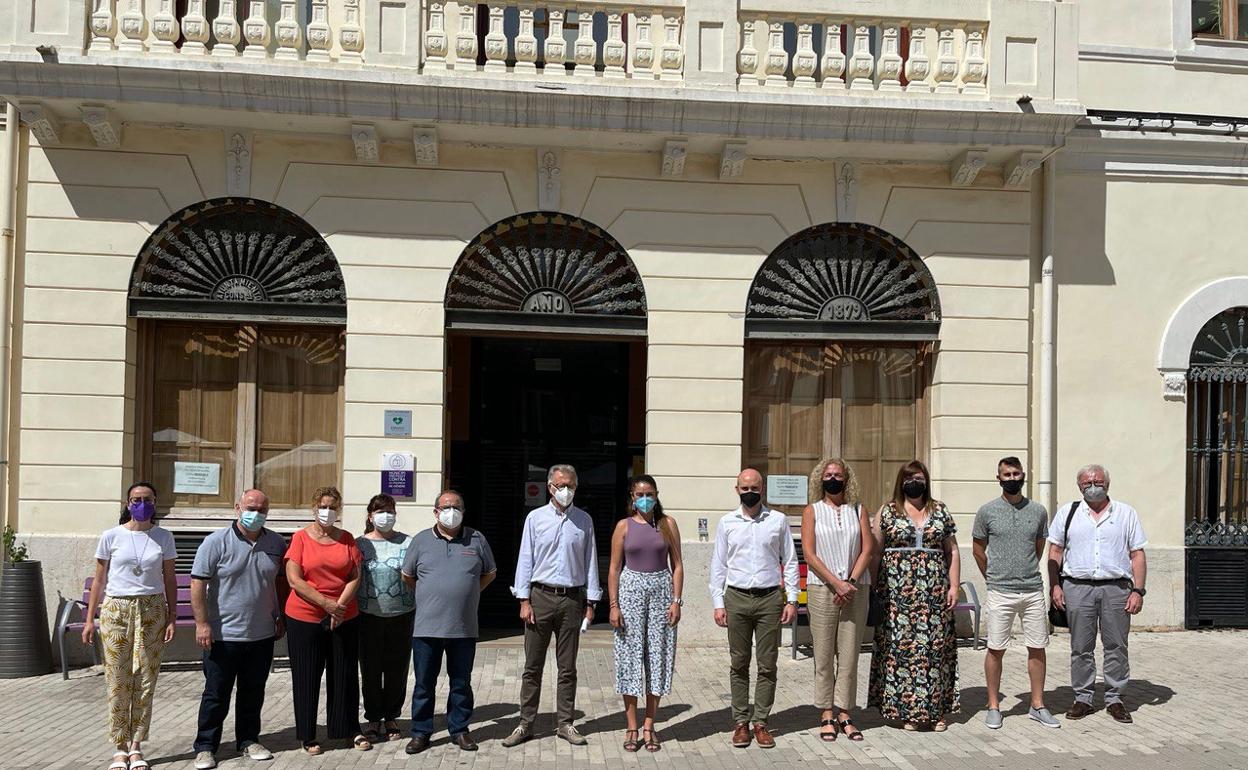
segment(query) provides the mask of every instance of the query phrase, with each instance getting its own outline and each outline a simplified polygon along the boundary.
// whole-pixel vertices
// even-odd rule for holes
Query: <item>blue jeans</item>
[[[220,746],[224,722],[230,709],[231,692],[236,688],[235,737],[237,748],[245,741],[258,741],[261,725],[261,714],[267,682],[273,657],[274,638],[251,642],[215,641],[202,657],[205,685],[201,700],[197,735],[194,744],[194,750],[217,752]]]
[[[412,699],[411,732],[413,736],[430,736],[433,731],[432,719],[434,710],[433,697],[445,652],[450,687],[447,702],[447,719],[449,735],[454,736],[468,732],[474,705],[471,678],[475,658],[476,638],[413,637],[412,642],[414,677],[415,682]]]

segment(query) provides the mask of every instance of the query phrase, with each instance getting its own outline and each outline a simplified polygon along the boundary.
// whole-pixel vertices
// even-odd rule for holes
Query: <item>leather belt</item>
[[[731,590],[753,596],[765,596],[780,590],[781,586],[777,585],[775,586],[752,588],[743,588],[732,586],[728,586]]]
[[[562,586],[555,586],[533,582],[530,587],[536,588],[545,592],[561,596],[576,594],[585,591],[585,585],[568,587]]]

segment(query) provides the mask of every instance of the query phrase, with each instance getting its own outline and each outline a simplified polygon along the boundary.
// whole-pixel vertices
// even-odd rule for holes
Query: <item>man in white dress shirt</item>
[[[734,726],[731,743],[738,748],[748,747],[752,738],[761,748],[774,748],[775,742],[766,725],[774,701],[780,628],[790,623],[797,612],[798,584],[798,563],[788,519],[782,512],[770,510],[762,502],[763,477],[752,467],[739,473],[735,489],[742,504],[719,520],[710,572],[710,590],[716,624],[728,629],[730,656],[730,684]],[[753,710],[750,706],[749,677],[752,645],[756,647],[757,673]],[[754,723],[751,737],[750,720]]]
[[[1095,676],[1095,650],[1098,628],[1103,648],[1106,711],[1117,721],[1125,724],[1133,721],[1120,698],[1129,680],[1128,637],[1131,616],[1142,610],[1147,569],[1144,548],[1148,544],[1137,513],[1130,505],[1109,498],[1109,474],[1102,466],[1093,464],[1079,469],[1076,479],[1084,501],[1061,509],[1049,526],[1049,567],[1053,605],[1067,610],[1071,640],[1071,680],[1076,700],[1066,715],[1067,719],[1080,719],[1095,711],[1092,705]]]
[[[544,666],[552,633],[555,638],[558,677],[556,702],[558,725],[556,735],[574,745],[585,745],[588,740],[572,725],[577,682],[576,663],[582,622],[592,622],[595,606],[601,595],[593,523],[589,514],[572,504],[578,480],[576,470],[571,465],[555,465],[548,471],[548,488],[552,502],[529,512],[523,530],[513,592],[520,602],[520,617],[524,623],[525,662],[520,697],[520,725],[501,743],[506,747],[515,746],[531,738],[539,704]]]

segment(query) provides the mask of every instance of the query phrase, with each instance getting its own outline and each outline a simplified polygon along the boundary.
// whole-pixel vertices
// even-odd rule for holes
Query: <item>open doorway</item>
[[[490,541],[500,575],[481,597],[481,626],[499,632],[520,631],[516,601],[511,594],[523,523],[529,511],[547,502],[546,472],[555,463],[575,465],[580,479],[575,503],[593,516],[601,583],[605,586],[612,529],[624,511],[626,478],[643,469],[644,457],[645,340],[532,338],[450,335],[448,346],[447,483],[465,496],[469,525],[479,528]],[[606,601],[599,603],[599,615],[606,620]]]

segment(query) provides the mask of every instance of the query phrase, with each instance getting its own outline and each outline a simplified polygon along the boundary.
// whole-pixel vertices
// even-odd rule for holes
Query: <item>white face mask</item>
[[[324,527],[332,526],[336,523],[338,515],[337,511],[331,508],[318,508],[316,515],[317,521]]]
[[[397,518],[396,513],[388,511],[377,511],[372,514],[372,520],[375,528],[382,532],[388,532],[392,530]]]
[[[443,508],[438,511],[438,520],[444,528],[451,530],[455,530],[462,524],[463,518],[463,513],[460,509],[454,508]]]
[[[556,488],[553,495],[554,499],[560,506],[565,508],[571,505],[575,492],[572,487],[564,487]]]

